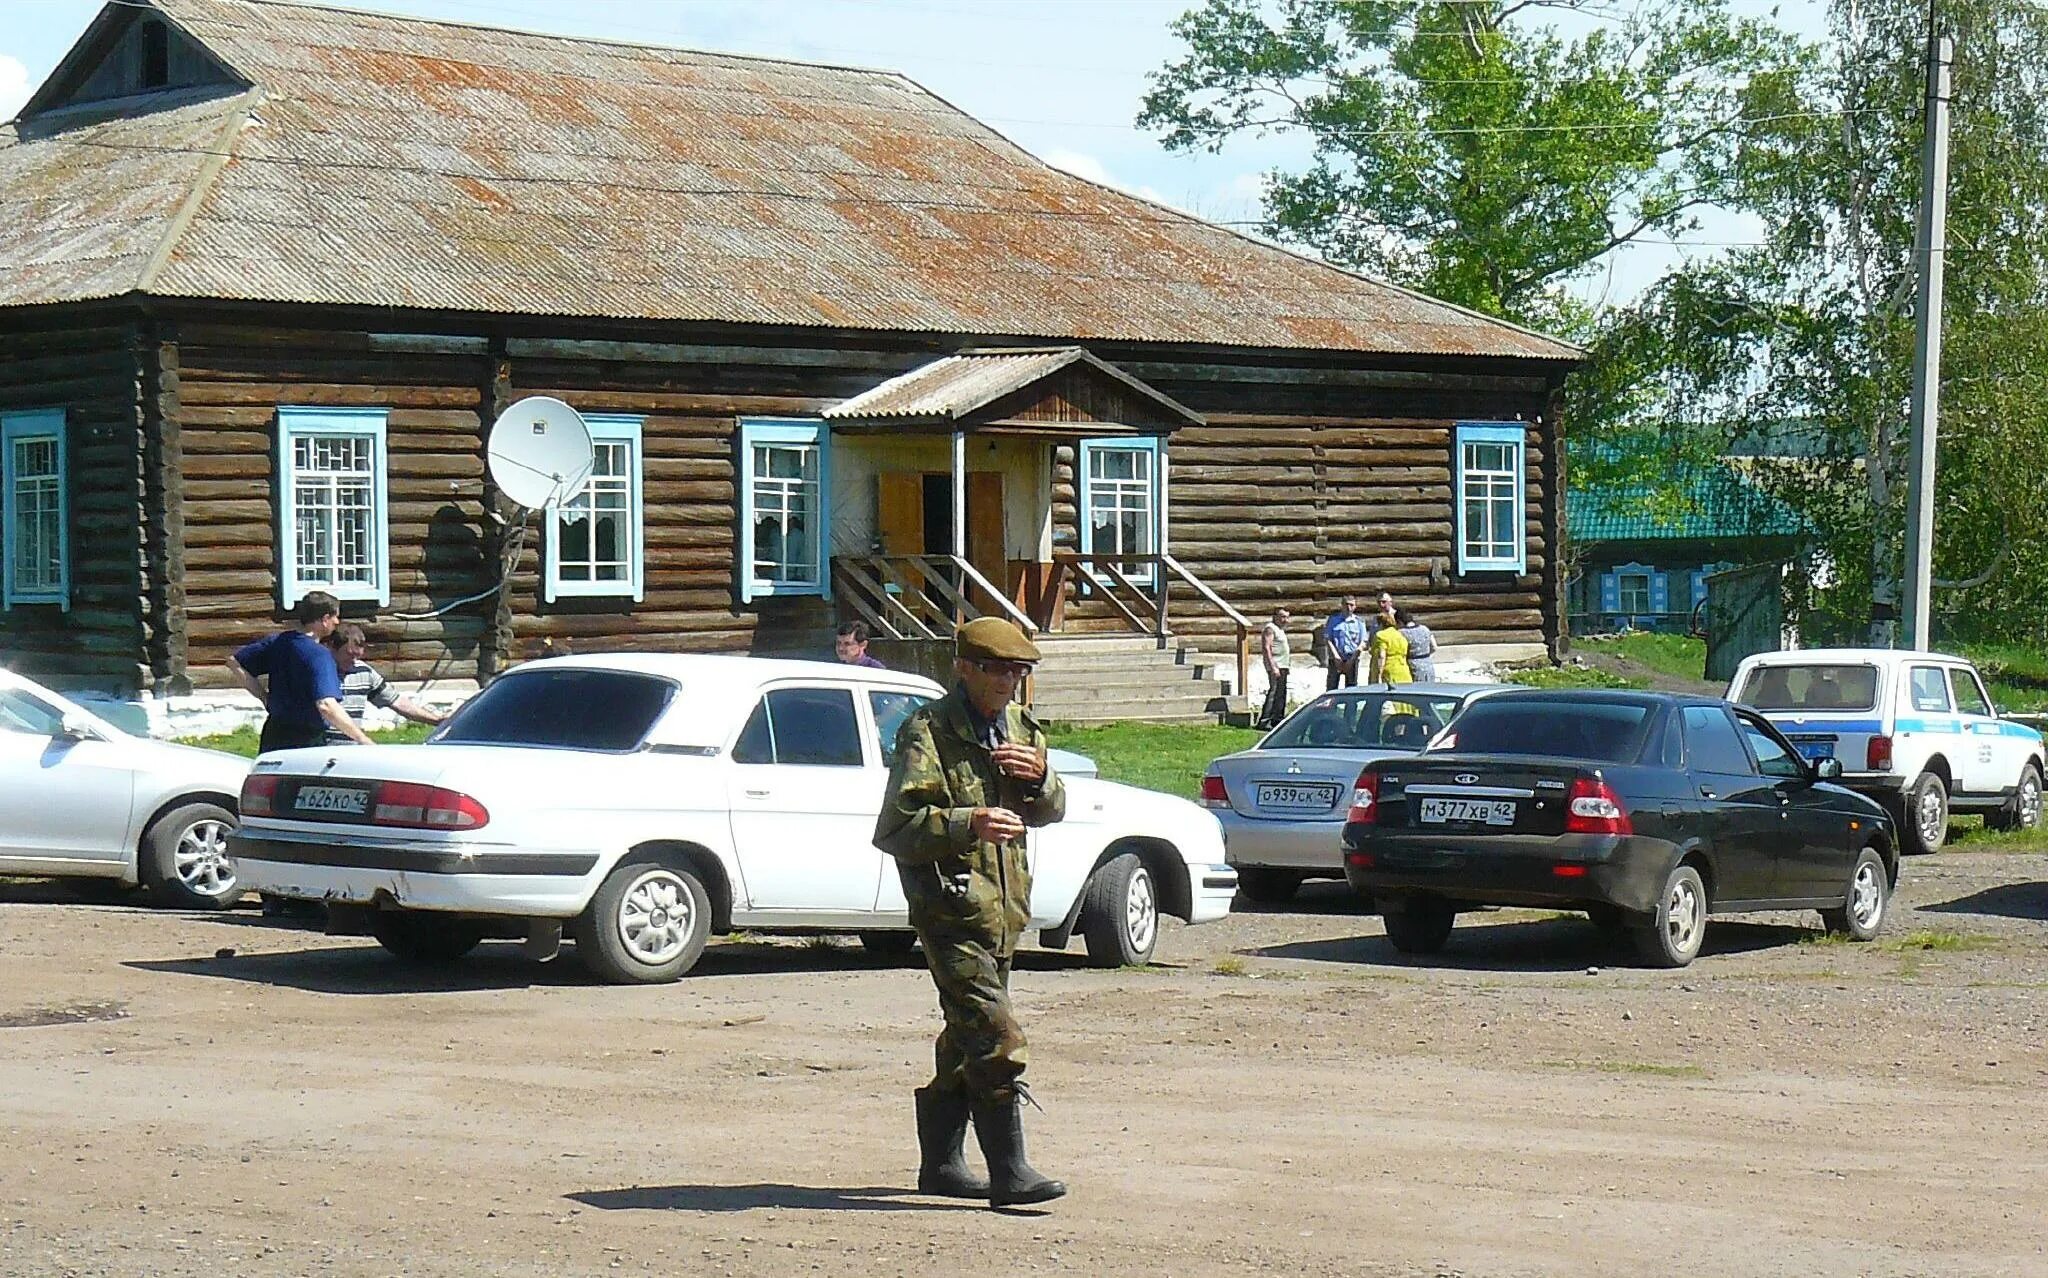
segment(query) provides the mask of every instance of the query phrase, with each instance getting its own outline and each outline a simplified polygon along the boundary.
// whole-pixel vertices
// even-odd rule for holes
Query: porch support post
[[[960,560],[965,560],[967,553],[966,498],[966,449],[967,433],[963,429],[953,432],[951,460],[952,476],[951,502],[952,554]]]
[[[1155,455],[1155,555],[1160,557],[1154,568],[1156,599],[1156,635],[1163,648],[1169,632],[1169,575],[1163,559],[1170,553],[1168,541],[1169,515],[1168,436],[1157,436]]]

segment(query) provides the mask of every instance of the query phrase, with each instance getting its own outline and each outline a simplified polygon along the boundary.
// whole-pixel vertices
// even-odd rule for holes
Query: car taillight
[[[281,778],[276,773],[247,775],[243,783],[238,803],[239,812],[243,816],[274,814],[275,797]]]
[[[1888,735],[1873,735],[1868,740],[1866,754],[1866,770],[1873,772],[1889,772],[1893,765],[1893,739]]]
[[[1354,823],[1377,823],[1379,774],[1369,767],[1361,771],[1356,782],[1347,820]]]
[[[1632,834],[1632,824],[1619,796],[1604,779],[1596,777],[1580,777],[1575,779],[1568,793],[1566,832],[1582,834]]]
[[[1209,774],[1202,778],[1200,789],[1200,802],[1202,806],[1213,808],[1228,807],[1228,798],[1223,779],[1219,775]]]
[[[420,783],[382,782],[375,787],[371,811],[371,824],[407,828],[470,830],[483,827],[489,820],[489,814],[477,800],[459,792]]]

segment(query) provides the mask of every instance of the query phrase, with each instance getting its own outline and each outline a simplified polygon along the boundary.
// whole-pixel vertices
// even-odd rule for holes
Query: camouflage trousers
[[[963,1093],[972,1101],[1007,1102],[1028,1061],[1026,1037],[1016,1018],[1007,992],[1012,959],[987,937],[926,925],[917,929],[937,991],[945,1024],[935,1043],[934,1091]]]

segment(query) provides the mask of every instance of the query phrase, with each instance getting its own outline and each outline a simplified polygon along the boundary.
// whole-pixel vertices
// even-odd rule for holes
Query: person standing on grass
[[[335,660],[323,643],[340,624],[338,599],[325,591],[310,591],[291,610],[295,626],[239,648],[225,663],[238,684],[264,703],[267,713],[259,737],[259,752],[324,745],[330,730],[349,741],[370,745],[369,739],[343,709],[341,679]]]
[[[368,644],[363,628],[355,623],[340,623],[324,642],[332,654],[340,677],[343,709],[359,729],[370,705],[393,710],[405,719],[421,724],[438,724],[446,717],[444,713],[422,705],[400,693],[376,670],[363,659]],[[326,734],[326,744],[349,744],[351,739],[330,727]]]
[[[1267,729],[1274,727],[1285,717],[1288,701],[1287,685],[1289,676],[1290,644],[1286,629],[1291,613],[1284,607],[1276,607],[1261,633],[1261,654],[1268,681],[1268,691],[1256,726]]]
[[[1341,686],[1357,686],[1359,679],[1359,659],[1367,638],[1365,624],[1358,614],[1358,602],[1354,596],[1345,596],[1340,607],[1324,624],[1328,654],[1328,673],[1325,689],[1333,690]]]

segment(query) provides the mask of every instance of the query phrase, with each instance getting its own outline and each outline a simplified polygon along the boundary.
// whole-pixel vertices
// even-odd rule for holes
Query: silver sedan
[[[1212,761],[1202,784],[1201,802],[1215,813],[1224,830],[1228,862],[1238,870],[1240,892],[1251,901],[1276,904],[1291,899],[1306,878],[1344,879],[1342,833],[1356,779],[1367,762],[1419,752],[1469,698],[1497,690],[1499,685],[1431,684],[1373,685],[1327,692],[1296,711],[1253,748]]]

